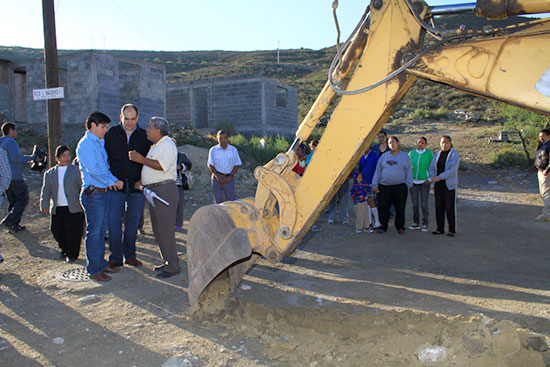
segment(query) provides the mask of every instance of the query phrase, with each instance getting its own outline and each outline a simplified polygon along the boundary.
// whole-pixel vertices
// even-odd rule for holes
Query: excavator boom
[[[334,62],[329,73],[329,80],[296,133],[296,140],[287,153],[281,153],[263,167],[257,167],[254,174],[258,182],[256,197],[201,208],[191,218],[188,234],[189,301],[194,305],[206,288],[221,274],[227,274],[230,291],[237,287],[243,275],[260,255],[275,264],[292,253],[333,196],[416,79],[422,78],[446,84],[483,97],[502,101],[550,115],[550,31],[550,22],[542,19],[512,28],[475,31],[440,31],[425,21],[437,14],[452,13],[437,7],[432,8],[422,1],[402,0],[373,0],[358,27],[356,37],[345,45],[341,57]],[[329,122],[304,175],[300,177],[291,170],[298,160],[292,149],[301,141],[306,141],[332,99],[338,92],[342,97]],[[550,2],[541,0],[499,3],[487,0],[480,0],[476,6],[468,6],[469,10],[491,18],[534,12],[550,12]],[[426,32],[436,39],[430,46],[423,45]]]

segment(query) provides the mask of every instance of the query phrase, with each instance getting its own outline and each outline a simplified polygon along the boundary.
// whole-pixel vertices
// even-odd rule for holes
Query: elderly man
[[[9,203],[8,211],[8,215],[3,219],[2,223],[9,228],[10,232],[16,233],[24,229],[25,226],[20,225],[21,218],[29,200],[28,188],[24,180],[22,172],[23,167],[34,159],[34,155],[28,156],[21,154],[19,147],[16,141],[17,137],[17,132],[16,125],[11,122],[6,122],[1,127],[3,136],[0,139],[0,148],[4,149],[7,153],[12,175],[10,185],[6,193],[7,199]]]
[[[137,181],[134,188],[143,190],[148,189],[152,191],[162,199],[168,203],[168,205],[154,199],[150,208],[150,212],[153,231],[164,263],[154,269],[161,272],[156,275],[160,278],[170,278],[180,272],[180,266],[176,247],[174,221],[176,216],[179,197],[176,184],[177,171],[177,148],[173,140],[168,136],[169,130],[169,125],[167,120],[161,117],[152,117],[147,130],[147,138],[153,143],[146,157],[134,150],[128,152],[130,160],[143,165],[141,176],[141,182]]]
[[[123,188],[123,182],[117,179],[109,170],[107,159],[107,154],[104,147],[104,137],[111,121],[108,116],[98,111],[94,111],[87,116],[86,125],[87,132],[79,141],[76,151],[82,178],[82,191],[80,195],[80,201],[84,210],[86,221],[86,232],[85,243],[87,262],[87,270],[92,279],[99,281],[108,281],[112,278],[105,273],[117,273],[120,269],[110,267],[104,258],[105,252],[105,245],[104,241],[105,233],[103,223],[107,215],[108,199],[107,193],[109,189],[114,190],[119,190]]]
[[[138,163],[129,161],[128,152],[134,150],[145,156],[149,150],[151,143],[147,138],[146,131],[138,125],[138,108],[132,104],[125,104],[121,110],[120,118],[121,124],[111,127],[105,135],[105,147],[108,157],[108,161],[111,172],[125,183],[121,191],[112,191],[108,192],[109,208],[108,222],[109,226],[109,246],[111,253],[108,263],[112,267],[123,266],[123,257],[126,264],[140,267],[143,263],[136,258],[136,239],[144,202],[144,197],[142,193],[134,188],[134,184],[140,180],[142,165]],[[124,232],[122,232],[122,221],[124,217]]]
[[[220,129],[217,133],[218,145],[212,147],[209,151],[208,160],[207,164],[212,174],[211,180],[215,201],[218,204],[224,201],[232,201],[236,200],[235,187],[233,178],[242,163],[236,148],[228,143],[228,133]]]
[[[540,193],[543,199],[544,207],[541,214],[535,218],[535,221],[542,222],[550,222],[550,148],[550,129],[546,128],[541,130],[539,133],[539,143],[535,155],[535,168],[536,166]]]

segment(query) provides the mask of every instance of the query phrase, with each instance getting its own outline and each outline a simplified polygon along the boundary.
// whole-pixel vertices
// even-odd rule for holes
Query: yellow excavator
[[[268,163],[254,171],[258,184],[255,197],[201,207],[191,218],[188,230],[187,256],[189,281],[188,293],[190,304],[196,304],[200,295],[221,279],[228,287],[227,291],[234,291],[249,268],[261,255],[274,264],[293,253],[302,239],[388,119],[401,99],[418,78],[445,84],[472,94],[504,102],[550,116],[550,18],[526,19],[525,23],[500,28],[488,27],[478,30],[444,30],[436,28],[437,17],[471,11],[490,20],[515,15],[550,12],[550,0],[480,0],[476,3],[439,6],[429,6],[424,1],[406,0],[371,0],[352,36],[345,42],[337,45],[337,54],[329,70],[328,81],[297,131],[295,140],[287,152],[279,154]],[[298,160],[293,148],[308,138],[336,94],[342,96],[305,172],[301,177],[291,170]],[[434,38],[428,45],[424,43],[427,32]],[[334,12],[338,4],[333,1]]]

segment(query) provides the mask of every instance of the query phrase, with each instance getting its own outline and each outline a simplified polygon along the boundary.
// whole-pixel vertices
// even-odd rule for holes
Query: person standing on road
[[[550,222],[550,161],[550,129],[546,128],[539,131],[539,143],[535,155],[535,166],[537,169],[537,176],[539,184],[539,188],[543,203],[544,206],[541,214],[535,218],[535,221],[540,222]]]
[[[123,189],[118,191],[109,191],[107,195],[109,203],[108,225],[109,233],[109,248],[111,252],[108,263],[112,267],[120,267],[125,263],[136,267],[144,264],[136,257],[136,239],[145,199],[141,191],[135,189],[134,185],[141,177],[142,164],[129,161],[128,152],[134,150],[145,156],[149,150],[151,143],[147,138],[146,131],[138,125],[139,116],[137,106],[130,104],[125,104],[121,110],[120,118],[121,124],[110,127],[105,136],[105,149],[107,153],[109,166],[112,173],[124,183]]]
[[[232,201],[236,200],[234,176],[242,164],[239,154],[236,148],[228,143],[229,137],[227,131],[219,130],[217,133],[218,144],[210,148],[208,158],[207,164],[212,174],[211,181],[215,202],[218,204],[227,201]]]
[[[9,188],[12,176],[7,153],[4,149],[0,148],[0,208],[1,208],[5,198],[6,194],[6,190]],[[4,259],[0,253],[0,264]],[[0,246],[1,248],[1,243]]]
[[[372,147],[372,151],[374,151],[379,157],[384,153],[390,150],[388,143],[388,139],[386,131],[382,130],[378,133],[377,137],[378,143],[373,146]]]
[[[370,190],[369,185],[365,183],[362,175],[360,171],[353,172],[354,180],[352,187],[350,191],[351,197],[355,205],[355,211],[356,215],[355,226],[356,233],[369,232],[370,220],[369,216],[370,212],[367,200],[368,200],[368,193]]]
[[[22,168],[34,160],[34,155],[27,156],[21,154],[18,143],[16,142],[17,136],[17,132],[16,125],[11,122],[6,122],[1,127],[3,136],[0,139],[0,148],[4,149],[7,153],[12,175],[10,185],[6,193],[7,199],[9,203],[8,213],[1,223],[8,227],[10,231],[16,233],[26,228],[20,224],[21,218],[29,200],[28,188],[24,180],[22,172]]]
[[[416,149],[410,151],[409,156],[411,161],[413,178],[413,185],[410,189],[410,193],[413,206],[413,223],[408,229],[415,230],[420,229],[424,232],[428,231],[429,218],[428,199],[430,188],[430,182],[429,167],[433,158],[433,151],[426,149],[427,141],[426,137],[419,137],[416,143]],[[420,227],[419,202],[422,209],[422,227]]]
[[[86,233],[85,242],[87,262],[87,270],[92,279],[99,281],[108,281],[112,278],[105,273],[116,273],[121,269],[110,267],[104,258],[105,252],[105,229],[103,225],[107,215],[108,201],[107,193],[109,189],[114,190],[122,190],[124,183],[112,174],[108,166],[107,154],[104,147],[104,137],[111,121],[108,116],[98,111],[94,111],[86,118],[86,127],[87,131],[78,143],[76,151],[81,173],[82,183],[82,190],[80,196],[80,201],[84,210],[86,221]]]
[[[459,155],[452,146],[452,141],[450,136],[444,135],[441,139],[440,144],[441,150],[435,156],[430,165],[429,173],[434,183],[434,191],[437,229],[431,233],[435,235],[444,234],[445,216],[447,217],[448,225],[448,232],[447,236],[452,237],[456,234],[456,191],[458,184]]]
[[[368,208],[367,209],[369,226],[367,231],[371,233],[380,228],[379,215],[375,200],[376,199],[376,195],[372,189],[372,181],[377,165],[380,156],[369,147],[368,146],[365,154],[361,158],[359,164],[359,170],[361,173],[363,178],[363,182],[367,184],[369,189],[367,195]],[[372,224],[371,218],[374,218],[374,228]]]
[[[73,262],[77,260],[80,252],[84,221],[85,220],[83,210],[80,203],[80,194],[82,182],[78,166],[71,164],[72,157],[69,149],[66,145],[61,145],[56,148],[55,155],[58,164],[45,172],[40,197],[40,210],[45,214],[50,213],[50,229],[61,250],[61,258],[68,262]]]
[[[378,161],[377,166],[372,183],[373,191],[378,193],[378,202],[379,206],[381,227],[376,233],[383,233],[387,231],[390,214],[390,206],[393,204],[395,208],[395,227],[400,235],[405,233],[405,209],[408,190],[412,185],[412,173],[411,162],[407,154],[399,150],[399,141],[396,136],[392,136],[388,140],[390,151],[382,154]]]
[[[147,128],[147,137],[153,144],[145,157],[138,152],[133,150],[128,153],[130,161],[142,164],[141,181],[136,182],[135,188],[143,191],[144,187],[150,190],[168,203],[168,205],[152,198],[149,206],[153,231],[164,263],[154,269],[161,272],[156,275],[160,278],[170,278],[180,272],[180,267],[175,238],[175,220],[179,198],[178,189],[176,185],[177,172],[177,146],[169,136],[169,124],[167,120],[161,117],[152,117]]]

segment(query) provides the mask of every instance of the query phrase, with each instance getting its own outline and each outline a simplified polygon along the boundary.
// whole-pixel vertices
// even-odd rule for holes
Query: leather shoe
[[[164,271],[164,269],[165,265],[161,265],[154,267],[154,271]]]
[[[111,280],[111,277],[107,275],[103,272],[90,276],[90,278],[95,280],[98,281],[103,282]]]
[[[120,268],[114,268],[109,266],[107,267],[103,270],[103,272],[108,273],[116,273],[120,271]]]
[[[126,264],[131,265],[135,267],[138,267],[143,265],[143,263],[139,260],[137,258],[133,258],[131,259],[127,259],[125,262]]]
[[[108,261],[108,266],[112,268],[122,267],[123,265],[123,263],[121,262]]]
[[[166,271],[162,271],[162,272],[157,274],[156,276],[159,278],[163,278],[164,279],[169,278],[178,274],[180,272],[175,273],[171,273]]]

